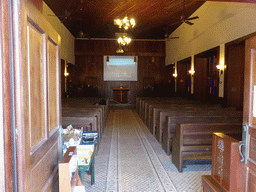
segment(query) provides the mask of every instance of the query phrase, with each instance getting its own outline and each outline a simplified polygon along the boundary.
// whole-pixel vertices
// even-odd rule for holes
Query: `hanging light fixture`
[[[122,29],[122,28],[126,30],[134,28],[134,27],[136,24],[134,19],[133,18],[129,19],[126,15],[126,17],[123,18],[125,19],[120,20],[122,19],[116,19],[114,20],[114,24],[119,26],[120,29]]]
[[[116,33],[118,45],[119,45],[117,52],[118,53],[123,53],[123,52],[128,50],[127,45],[128,47],[128,44],[133,40],[126,34],[128,33]]]
[[[126,16],[122,19],[114,19],[114,24],[119,26],[120,29],[122,29],[126,30],[134,28],[134,27],[136,24],[135,19],[133,18],[129,18],[127,15],[127,2],[125,2],[126,4]]]
[[[117,38],[118,44],[119,44],[123,46],[124,46],[128,45],[131,41],[131,38],[127,36],[126,32],[125,34],[124,32],[122,36],[119,36],[118,40]]]

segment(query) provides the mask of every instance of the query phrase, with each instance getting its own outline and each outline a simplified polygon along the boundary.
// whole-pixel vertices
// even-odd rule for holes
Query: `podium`
[[[114,96],[114,102],[117,103],[127,103],[128,101],[128,94],[129,88],[113,88]]]
[[[228,192],[235,192],[240,191],[241,187],[241,176],[242,164],[240,160],[241,158],[239,152],[239,141],[222,133],[213,133],[212,158],[212,171],[211,175],[202,175],[202,192],[215,192],[219,191]]]

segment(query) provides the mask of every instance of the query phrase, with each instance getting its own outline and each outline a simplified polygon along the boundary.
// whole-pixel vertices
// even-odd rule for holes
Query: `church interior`
[[[0,101],[2,106],[0,113],[0,191],[17,191],[90,192],[158,191],[189,192],[245,192],[256,191],[256,112],[256,80],[255,76],[256,64],[256,3],[252,0],[211,0],[207,1],[195,0],[143,0],[12,0],[0,2],[1,35],[0,60],[2,62],[0,88]]]

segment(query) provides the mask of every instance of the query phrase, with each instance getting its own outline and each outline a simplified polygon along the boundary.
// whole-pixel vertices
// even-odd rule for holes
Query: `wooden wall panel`
[[[122,54],[117,54],[116,51],[118,49],[118,45],[116,41],[117,40],[76,40],[75,43],[75,55],[79,56],[84,55],[96,55],[100,56],[101,55],[127,55],[148,56],[165,56],[165,41],[132,41],[129,46],[127,52]]]
[[[49,97],[48,100],[49,104],[48,108],[49,120],[49,132],[53,131],[54,129],[59,127],[59,116],[58,118],[59,110],[58,112],[59,107],[57,98],[59,97],[59,79],[58,81],[59,75],[59,70],[58,51],[58,46],[53,40],[49,39],[48,40],[47,46],[48,52],[48,78],[49,82],[48,83],[48,93]]]
[[[58,142],[56,142],[49,150],[45,155],[37,164],[31,171],[32,179],[32,190],[30,191],[41,191],[42,187],[43,189],[46,183],[48,179],[54,171],[55,168],[58,164]]]
[[[195,61],[194,65],[195,70],[194,79],[194,94],[196,99],[200,101],[204,101],[206,100],[207,86],[208,79],[207,78],[207,66],[208,60],[207,58],[195,57]]]
[[[46,129],[45,118],[45,97],[46,97],[44,89],[45,89],[45,79],[46,81],[45,72],[46,68],[44,51],[43,51],[45,43],[45,37],[44,33],[41,29],[34,25],[28,24],[28,51],[30,56],[28,61],[29,73],[29,89],[30,87],[29,109],[30,131],[30,147],[31,149],[36,146],[39,142],[45,138]]]
[[[226,63],[227,67],[225,71],[225,79],[224,83],[225,89],[225,97],[227,101],[227,105],[231,107],[235,107],[239,110],[243,110],[243,105],[244,79],[244,75],[245,55],[245,45],[243,42],[242,44],[234,45],[230,46],[226,48]]]
[[[194,95],[197,100],[204,102],[217,103],[221,102],[219,98],[218,97],[218,80],[219,76],[218,71],[215,66],[219,63],[219,47],[218,47],[211,49],[199,54],[195,56],[194,61],[194,68],[195,72],[194,77]]]
[[[168,77],[166,77],[165,56],[165,41],[136,41],[132,42],[127,53],[121,54],[117,54],[116,51],[118,47],[116,41],[106,40],[76,40],[75,48],[76,60],[75,69],[74,71],[75,75],[73,80],[74,84],[79,85],[87,85],[88,79],[97,78],[97,87],[101,96],[108,97],[113,97],[113,89],[121,86],[130,88],[128,95],[128,101],[135,102],[136,96],[142,96],[144,81],[145,78],[154,78],[154,82],[157,84],[165,82]],[[123,55],[138,56],[138,80],[135,82],[122,82],[118,81],[114,82],[103,82],[103,59],[104,55]]]
[[[65,69],[65,60],[61,59],[61,76],[60,74],[61,78],[61,96],[64,97],[65,95],[65,75],[64,77]]]
[[[177,80],[177,92],[181,94],[184,94],[188,92],[187,87],[187,79],[188,81],[187,75],[188,77],[187,72],[188,74],[187,67],[187,63],[178,63],[177,66],[177,75],[178,73]]]

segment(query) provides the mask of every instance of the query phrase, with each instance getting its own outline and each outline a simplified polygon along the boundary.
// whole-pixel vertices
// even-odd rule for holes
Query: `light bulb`
[[[119,19],[116,20],[117,25],[120,25],[121,24],[121,20]]]
[[[135,25],[135,20],[133,19],[131,19],[130,22],[133,28]]]
[[[119,45],[121,43],[123,43],[123,39],[120,37],[119,36],[118,41]]]
[[[123,20],[124,23],[127,23],[128,22],[128,18],[126,16]]]

